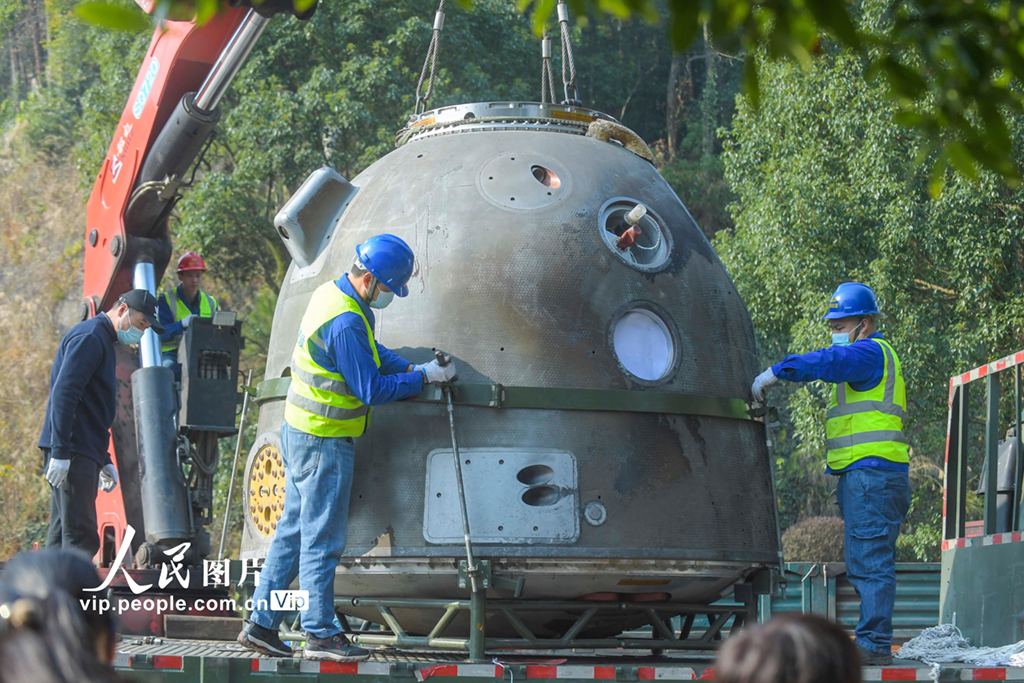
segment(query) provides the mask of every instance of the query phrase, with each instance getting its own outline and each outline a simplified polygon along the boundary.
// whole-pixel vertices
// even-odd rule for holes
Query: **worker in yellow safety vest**
[[[827,418],[827,472],[838,477],[837,501],[845,523],[845,552],[848,577],[860,595],[861,605],[855,640],[865,665],[883,665],[891,662],[892,619],[896,590],[895,553],[900,526],[910,506],[909,457],[910,447],[903,431],[908,407],[901,363],[894,349],[877,330],[876,320],[882,318],[874,291],[864,284],[851,282],[840,285],[833,295],[826,316],[832,331],[832,346],[805,354],[790,355],[757,377],[751,387],[754,400],[763,401],[765,390],[780,379],[795,382],[822,380],[833,383]]]
[[[272,609],[272,594],[288,588],[298,576],[300,588],[308,592],[308,606],[302,612],[301,625],[306,634],[304,658],[350,662],[367,659],[368,650],[351,645],[342,633],[334,608],[334,576],[347,539],[347,519],[354,467],[355,439],[364,434],[371,417],[371,407],[416,396],[427,382],[439,384],[455,380],[454,363],[443,366],[436,360],[417,366],[380,344],[374,337],[375,321],[373,310],[386,308],[396,296],[405,298],[414,267],[414,253],[402,239],[388,234],[372,237],[356,248],[356,259],[349,273],[320,285],[312,294],[300,324],[291,364],[291,377],[280,435],[282,456],[286,469],[286,504],[265,559],[253,599],[254,608],[237,639],[243,646],[269,656],[289,657],[293,653],[277,634],[284,612]]]
[[[218,309],[217,300],[201,290],[206,269],[205,263],[201,256],[195,252],[190,251],[181,256],[177,264],[177,275],[180,282],[176,288],[160,295],[158,305],[159,319],[165,330],[160,336],[162,356],[165,365],[176,367],[178,351],[181,338],[194,317],[211,318]]]

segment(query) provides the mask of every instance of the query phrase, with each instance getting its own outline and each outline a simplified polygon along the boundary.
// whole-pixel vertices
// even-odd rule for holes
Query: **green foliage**
[[[822,45],[828,38],[854,52],[874,82],[885,85],[882,93],[894,108],[898,123],[925,136],[922,161],[937,149],[931,168],[930,192],[937,197],[946,170],[950,165],[966,178],[975,179],[979,165],[1015,185],[1021,179],[1019,165],[1011,152],[1010,112],[1024,112],[1024,92],[1017,86],[1024,75],[1024,13],[1014,1],[979,3],[968,0],[955,0],[938,3],[921,0],[866,4],[874,21],[857,25],[854,20],[862,5],[839,0],[757,2],[753,0],[717,0],[700,4],[687,0],[669,0],[668,30],[675,50],[685,50],[697,39],[701,25],[707,25],[725,50],[746,54],[744,89],[754,110],[761,101],[758,55],[765,55],[773,61],[784,59],[809,71],[816,58],[828,52]],[[623,17],[636,13],[651,20],[657,19],[658,0],[569,0],[576,12]],[[521,9],[533,5],[533,25],[538,34],[550,20],[555,4],[552,0],[518,0]]]
[[[23,143],[31,154],[39,154],[47,159],[54,160],[68,154],[74,147],[74,123],[78,113],[73,103],[51,88],[31,93],[22,106],[22,117],[25,123]]]
[[[782,537],[783,556],[787,562],[845,562],[844,523],[841,517],[810,517],[789,528]]]
[[[936,562],[940,560],[941,531],[937,524],[931,525],[919,525],[911,531],[904,531],[897,540],[896,561],[901,562]]]
[[[226,115],[219,127],[217,141],[207,158],[208,169],[180,205],[178,238],[211,256],[232,285],[258,277],[275,289],[282,279],[289,260],[271,224],[275,213],[312,170],[327,164],[350,178],[394,147],[394,136],[413,109],[415,85],[429,38],[433,4],[424,0],[399,4],[376,0],[322,4],[310,21],[283,20],[271,24],[223,103]],[[442,42],[439,71],[430,107],[467,101],[531,98],[533,90],[537,45],[510,6],[500,0],[477,2],[470,12],[450,12]]]
[[[82,2],[75,7],[75,14],[84,21],[94,25],[119,31],[136,32],[150,29],[151,25],[146,16],[130,9],[114,4],[103,2]]]
[[[929,144],[923,135],[910,133],[894,121],[898,112],[882,86],[864,80],[860,57],[844,50],[823,55],[807,72],[785,63],[763,63],[761,110],[742,101],[724,145],[726,177],[737,198],[732,210],[736,228],[718,233],[714,244],[747,304],[759,334],[764,364],[775,362],[788,352],[805,352],[829,344],[828,330],[819,319],[836,284],[850,280],[866,281],[878,293],[887,316],[881,328],[901,357],[906,381],[910,416],[904,428],[912,444],[911,471],[915,499],[907,522],[917,549],[936,531],[941,511],[941,468],[944,458],[948,377],[1020,347],[1024,341],[1024,246],[1020,191],[1007,188],[994,173],[981,173],[976,181],[947,175],[945,193],[937,201],[929,196],[930,175],[913,161]],[[779,393],[793,435],[779,441],[784,476],[790,459],[824,458],[826,385],[814,383]],[[1011,121],[1017,155],[1024,121],[1016,116]],[[821,501],[828,491],[826,482],[818,494],[802,494]]]
[[[661,168],[661,173],[677,193],[690,211],[696,222],[709,237],[714,236],[720,229],[731,227],[732,222],[727,210],[734,196],[724,178],[724,167],[721,157],[717,155],[700,155],[695,158],[688,156],[680,156]]]

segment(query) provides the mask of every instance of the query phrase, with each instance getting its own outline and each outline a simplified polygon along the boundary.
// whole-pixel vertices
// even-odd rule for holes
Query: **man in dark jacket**
[[[139,342],[145,330],[152,327],[158,334],[164,330],[157,317],[157,300],[146,290],[137,289],[125,293],[112,308],[74,326],[64,337],[58,349],[51,372],[50,391],[43,430],[38,445],[44,454],[45,476],[51,487],[51,516],[46,546],[75,547],[91,556],[99,550],[95,503],[98,486],[109,492],[117,485],[118,475],[109,455],[109,431],[114,419],[116,394],[115,357],[114,341],[133,346]]]

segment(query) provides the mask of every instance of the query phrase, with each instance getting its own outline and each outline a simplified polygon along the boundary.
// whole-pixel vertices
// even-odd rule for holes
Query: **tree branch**
[[[925,288],[935,290],[949,295],[953,297],[957,296],[956,292],[952,290],[915,278],[911,281]]]

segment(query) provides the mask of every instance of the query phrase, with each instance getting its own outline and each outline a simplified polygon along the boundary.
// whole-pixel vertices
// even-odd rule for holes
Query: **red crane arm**
[[[155,32],[110,146],[95,182],[87,206],[83,318],[110,307],[119,295],[132,288],[132,270],[134,265],[127,257],[132,227],[125,224],[125,213],[141,167],[151,146],[185,93],[197,90],[246,14],[246,8],[231,8],[201,26],[188,22],[168,21]],[[168,238],[165,221],[162,228],[164,240]]]

